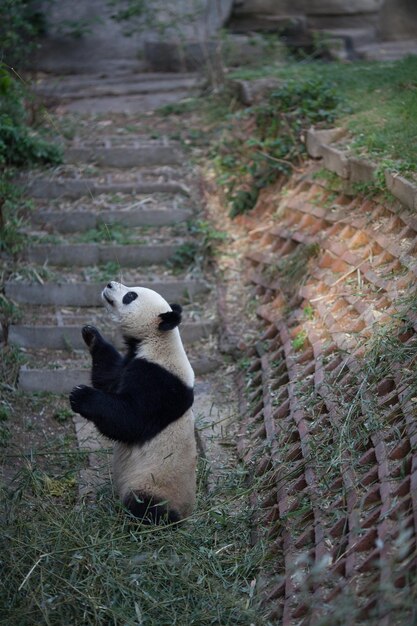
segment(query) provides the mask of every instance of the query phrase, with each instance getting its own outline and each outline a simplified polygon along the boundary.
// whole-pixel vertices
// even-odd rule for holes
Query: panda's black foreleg
[[[82,328],[82,335],[92,357],[92,371],[91,375],[93,387],[100,390],[109,391],[115,390],[119,381],[121,372],[123,359],[119,352],[108,342],[104,339],[99,331],[94,326],[88,325]]]
[[[143,425],[137,414],[137,410],[128,399],[120,395],[110,393],[84,385],[73,388],[70,397],[70,402],[72,410],[93,422],[101,433],[105,436],[113,440],[128,443],[140,443],[143,432]]]

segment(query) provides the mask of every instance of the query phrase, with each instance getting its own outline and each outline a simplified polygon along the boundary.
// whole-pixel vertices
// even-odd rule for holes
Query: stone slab
[[[194,92],[190,90],[175,90],[177,91],[158,92],[140,95],[122,96],[124,97],[112,96],[106,96],[91,98],[85,98],[71,101],[67,103],[60,103],[60,111],[70,113],[77,113],[84,115],[118,114],[133,115],[154,110],[166,105],[179,102],[191,96]]]
[[[106,81],[99,80],[94,83],[89,83],[81,89],[78,85],[72,86],[64,83],[58,88],[56,92],[39,88],[37,91],[39,95],[45,94],[56,96],[58,95],[61,100],[72,100],[90,98],[117,97],[123,97],[135,95],[144,95],[158,93],[163,93],[181,91],[192,89],[197,85],[194,77],[190,78],[165,79],[150,81],[139,81],[134,76],[131,80],[124,78],[118,82],[110,83]]]
[[[227,84],[233,92],[238,100],[240,102],[246,106],[250,106],[257,102],[261,101],[265,96],[267,94],[279,88],[282,83],[282,81],[276,78],[264,78],[249,80],[235,79],[229,80]]]
[[[54,306],[90,307],[101,305],[101,291],[104,284],[90,283],[71,283],[65,284],[51,283],[42,285],[36,284],[26,284],[19,282],[6,282],[5,287],[5,293],[8,298],[19,304]],[[158,281],[141,282],[141,286],[147,287],[156,291],[170,302],[183,302],[197,295],[209,291],[206,282],[195,280],[179,280],[170,282]]]
[[[83,418],[77,414],[74,414],[73,421],[77,438],[78,445],[81,450],[88,450],[92,452],[98,451],[105,447],[109,447],[108,440],[107,442],[101,437],[93,423]]]
[[[385,0],[382,4],[379,14],[379,22],[378,27],[380,38],[387,40],[402,40],[416,37],[417,29],[417,5],[414,0]]]
[[[399,60],[409,55],[417,55],[417,36],[415,39],[403,41],[387,41],[374,43],[364,46],[357,47],[357,52],[360,58],[363,59],[373,61],[394,61]]]
[[[332,38],[338,38],[345,41],[347,46],[354,50],[359,46],[370,44],[376,40],[376,31],[375,27],[369,27],[367,28],[329,28],[323,31],[317,31],[317,33],[326,38],[330,36]]]
[[[26,192],[35,198],[49,198],[51,199],[63,197],[72,199],[76,199],[83,196],[94,196],[102,194],[122,193],[131,195],[140,194],[167,193],[177,193],[188,194],[188,190],[181,184],[176,182],[158,183],[152,182],[101,184],[95,183],[95,181],[86,179],[74,180],[66,180],[58,181],[40,178],[36,178],[26,184]]]
[[[175,224],[189,220],[192,216],[192,211],[184,209],[177,209],[173,208],[168,210],[150,210],[146,209],[118,211],[110,211],[90,212],[86,210],[82,211],[61,212],[57,211],[37,211],[33,213],[30,218],[32,223],[58,232],[65,233],[79,232],[96,228],[100,225],[105,224],[113,224],[117,223],[126,226],[134,227],[147,226],[162,226]]]
[[[183,156],[178,148],[173,146],[151,145],[144,145],[143,147],[137,148],[122,147],[104,148],[96,148],[74,147],[66,149],[64,157],[67,163],[93,162],[103,166],[121,168],[121,169],[141,166],[166,165],[180,164],[183,160]]]
[[[59,370],[37,369],[20,369],[19,376],[18,388],[23,391],[31,393],[38,392],[46,392],[60,394],[69,393],[73,387],[82,384],[90,384],[90,374],[88,369],[63,369]]]
[[[385,174],[385,179],[388,190],[402,203],[412,210],[417,210],[417,184],[413,183],[399,175],[386,171]]]
[[[90,373],[89,369],[75,368],[51,369],[25,369],[21,368],[19,376],[18,388],[22,391],[31,393],[38,392],[47,392],[59,394],[69,393],[74,386],[82,384],[90,385]],[[218,369],[220,365],[220,361],[216,359],[206,358],[201,358],[190,362],[194,371],[197,376],[209,373]]]
[[[313,158],[323,158],[323,145],[329,144],[337,140],[344,135],[346,131],[342,128],[322,129],[318,129],[310,128],[306,133],[306,148],[309,155]]]
[[[350,181],[353,183],[369,183],[374,181],[374,177],[376,169],[376,165],[373,163],[364,159],[360,159],[355,157],[348,157],[349,165],[349,169]]]
[[[92,72],[85,74],[76,73],[74,74],[46,75],[40,78],[38,83],[34,87],[34,91],[49,94],[62,94],[68,91],[78,90],[79,91],[95,85],[111,85],[123,83],[138,83],[150,85],[154,84],[160,81],[170,81],[173,83],[186,79],[193,81],[193,84],[197,85],[200,79],[197,73],[175,73],[177,74],[159,72],[155,73],[149,72],[131,71],[129,65],[124,69],[114,73],[110,68],[108,72]]]
[[[332,146],[326,145],[322,145],[321,151],[322,149],[323,164],[325,168],[335,173],[342,178],[349,179],[349,162],[347,156],[345,152],[336,148]]]
[[[296,7],[301,14],[305,13],[310,16],[316,14],[335,15],[339,14],[344,15],[352,13],[354,14],[377,11],[381,2],[378,0],[350,0],[350,3],[345,0],[323,0],[312,2],[309,0],[299,0],[295,3],[288,2],[288,0],[246,0],[242,2],[235,2],[236,6],[234,10],[237,15],[242,14],[247,14],[252,15],[257,13],[271,15],[276,15],[283,14],[287,7]]]
[[[25,258],[30,262],[38,264],[48,263],[54,266],[71,266],[82,267],[103,264],[110,262],[116,262],[125,267],[135,267],[163,263],[169,260],[179,248],[179,245],[164,244],[160,245],[117,245],[85,244],[39,244],[28,249]]]
[[[9,329],[8,339],[9,343],[26,348],[61,350],[71,349],[76,350],[85,348],[85,344],[82,338],[81,331],[82,323],[76,326],[48,326],[12,325]],[[182,338],[185,344],[189,344],[210,336],[214,330],[214,324],[207,322],[189,322],[181,325],[180,329]],[[123,340],[117,332],[112,333],[105,333],[106,338],[117,347],[121,349],[124,344]]]

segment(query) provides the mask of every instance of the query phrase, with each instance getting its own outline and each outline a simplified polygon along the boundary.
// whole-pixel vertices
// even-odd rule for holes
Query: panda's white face
[[[102,293],[102,298],[105,305],[110,314],[121,330],[124,335],[137,339],[143,339],[151,337],[160,333],[161,315],[172,311],[170,305],[157,293],[150,289],[142,287],[128,287],[112,280],[104,289]]]

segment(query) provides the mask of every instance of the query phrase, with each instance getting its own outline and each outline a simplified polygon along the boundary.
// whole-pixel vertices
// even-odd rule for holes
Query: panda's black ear
[[[181,320],[182,307],[178,304],[170,304],[172,311],[167,312],[159,315],[162,321],[159,324],[158,328],[162,331],[166,331],[171,330],[180,324]]]

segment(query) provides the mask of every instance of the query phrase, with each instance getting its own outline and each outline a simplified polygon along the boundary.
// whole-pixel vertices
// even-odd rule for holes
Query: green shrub
[[[289,175],[296,164],[305,153],[303,133],[310,125],[325,122],[331,124],[334,120],[339,101],[331,84],[321,79],[309,79],[302,80],[286,80],[279,89],[273,90],[264,101],[242,113],[236,114],[226,135],[216,148],[217,153],[216,160],[221,177],[220,181],[226,186],[226,194],[231,206],[230,216],[233,217],[252,209],[256,203],[260,190],[274,182],[279,174]]]
[[[39,9],[40,3],[36,0],[1,0],[0,5],[0,58],[10,66],[21,66],[36,44],[36,38],[45,32],[46,25],[44,13]]]
[[[61,152],[57,146],[49,143],[43,139],[32,129],[28,125],[27,115],[24,104],[25,100],[23,88],[16,80],[12,78],[5,66],[0,64],[0,166],[21,166],[36,163],[56,163],[61,161]]]

